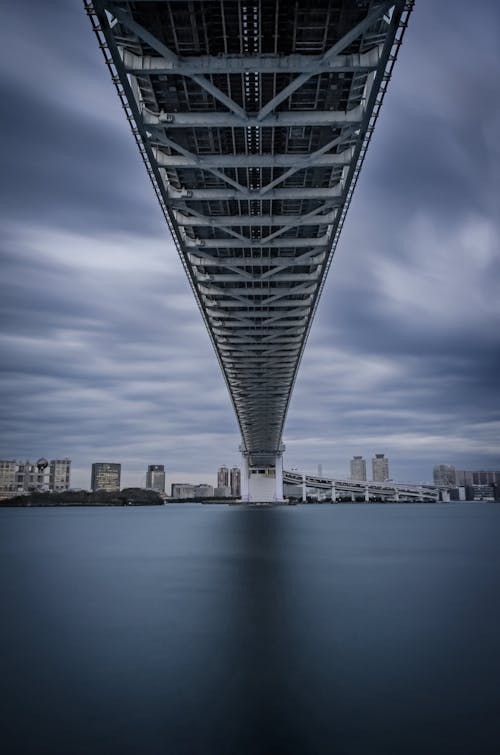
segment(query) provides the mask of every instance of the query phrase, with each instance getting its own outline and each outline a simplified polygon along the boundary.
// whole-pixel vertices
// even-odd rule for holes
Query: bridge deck
[[[250,466],[272,465],[280,449],[285,416],[304,345],[413,2],[409,1],[300,0],[280,3],[273,0],[84,1],[214,345],[235,408]]]

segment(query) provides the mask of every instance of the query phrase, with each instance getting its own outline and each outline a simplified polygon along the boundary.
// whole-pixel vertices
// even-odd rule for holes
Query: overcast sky
[[[144,484],[147,463],[165,463],[169,482],[191,480],[214,482],[217,465],[239,463],[237,425],[210,342],[81,3],[73,0],[4,5],[1,30],[0,100],[3,104],[0,179],[2,183],[0,307],[2,324],[0,347],[2,379],[0,458],[72,458],[74,486],[89,487],[92,461],[121,461],[124,484]],[[324,472],[346,477],[352,454],[387,453],[392,477],[401,481],[431,479],[434,463],[453,463],[464,468],[500,468],[500,266],[499,262],[500,154],[500,5],[495,1],[417,0],[302,362],[285,429],[285,466],[313,472],[321,462]]]

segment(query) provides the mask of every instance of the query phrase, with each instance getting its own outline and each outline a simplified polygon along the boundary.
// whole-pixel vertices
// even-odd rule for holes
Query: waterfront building
[[[146,488],[161,493],[165,493],[165,470],[164,465],[150,464],[147,469],[146,480]]]
[[[384,482],[390,479],[389,476],[389,461],[384,454],[375,454],[372,460],[372,477],[373,481],[378,482]]]
[[[194,496],[196,499],[201,498],[209,498],[214,496],[214,487],[211,485],[202,483],[194,486]]]
[[[242,497],[241,496],[241,473],[240,468],[236,467],[232,467],[230,471],[230,482],[231,496],[238,498]]]
[[[217,481],[217,487],[230,487],[230,474],[228,466],[222,466],[218,468]]]
[[[42,457],[35,463],[28,461],[18,463],[16,473],[16,489],[18,493],[33,492],[45,492],[49,490],[49,463],[46,459]]]
[[[496,496],[496,490],[494,484],[484,484],[480,483],[478,484],[474,484],[471,489],[472,493],[471,499],[475,501],[494,501]]]
[[[51,492],[63,492],[69,490],[70,486],[71,460],[67,458],[59,459],[51,460],[49,466],[49,488]]]
[[[473,472],[464,470],[456,469],[455,474],[456,486],[471,486],[474,484],[473,479]],[[433,468],[436,469],[436,467]]]
[[[442,464],[434,466],[433,471],[433,481],[436,486],[450,486],[454,487],[457,483],[455,467],[452,465]]]
[[[500,478],[500,473],[490,470],[478,470],[478,471],[472,471],[473,485],[491,485],[496,483]]]
[[[117,463],[106,463],[100,462],[98,463],[93,463],[92,466],[91,487],[92,491],[103,490],[109,492],[120,491],[121,472],[121,464]]]
[[[500,484],[500,470],[469,470],[457,469],[452,465],[438,465],[433,468],[434,484],[448,487],[452,486],[465,487],[496,485]]]
[[[214,497],[219,498],[227,498],[231,496],[231,490],[229,486],[217,486],[214,490]]]
[[[14,460],[0,460],[0,498],[7,498],[12,496],[17,492],[16,481],[17,462]]]
[[[354,456],[350,463],[350,479],[358,481],[367,481],[366,466],[366,460],[361,456]]]
[[[0,461],[0,498],[7,498],[19,494],[34,492],[61,492],[70,488],[70,481],[71,460],[66,458],[61,460],[56,459],[49,461],[42,456],[38,461],[34,463],[27,460],[23,462],[12,460]]]
[[[195,498],[194,486],[189,483],[171,483],[171,498]]]

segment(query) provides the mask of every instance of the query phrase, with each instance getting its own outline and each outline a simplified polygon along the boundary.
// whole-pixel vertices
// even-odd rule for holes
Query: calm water
[[[447,505],[331,505],[242,510],[238,507],[183,505],[156,508],[46,509],[0,510],[0,538],[2,738],[4,753],[176,755],[290,753],[385,755],[464,753],[481,755],[500,752],[500,504],[455,504]]]

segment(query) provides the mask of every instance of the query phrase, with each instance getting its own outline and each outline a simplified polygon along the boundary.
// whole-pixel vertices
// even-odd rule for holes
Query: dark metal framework
[[[281,451],[281,438],[289,400],[311,323],[413,4],[413,0],[244,0],[83,0],[208,329],[233,401],[249,466],[272,466]]]

